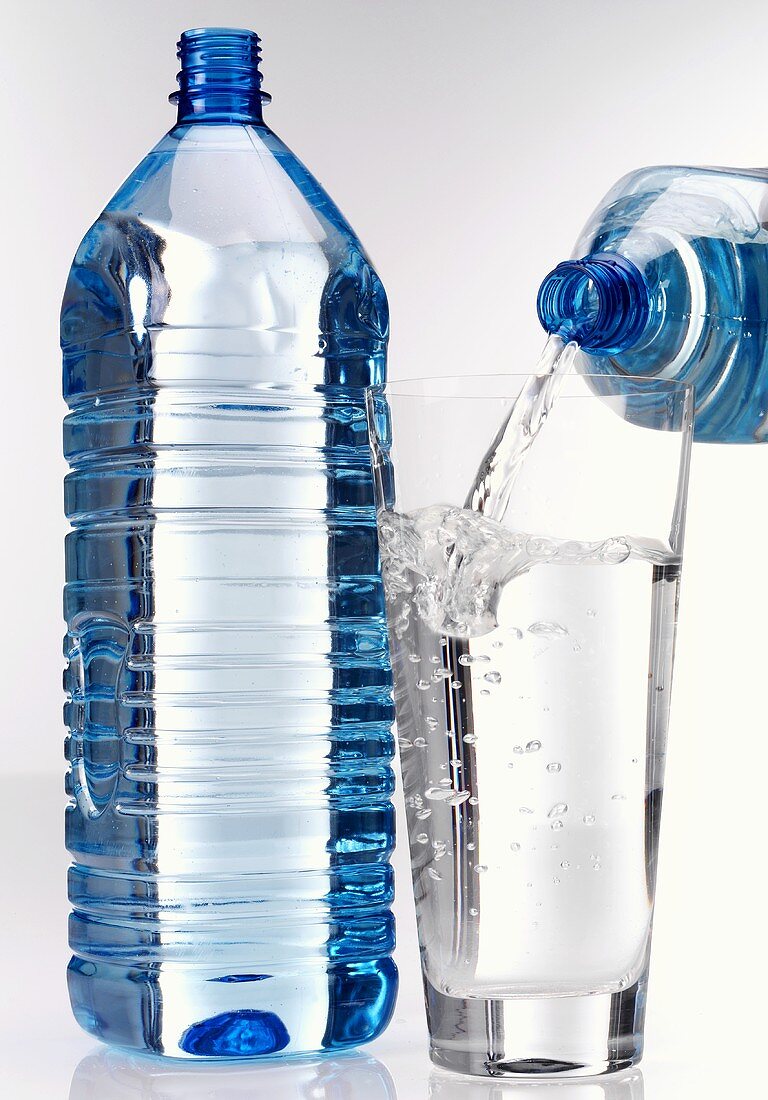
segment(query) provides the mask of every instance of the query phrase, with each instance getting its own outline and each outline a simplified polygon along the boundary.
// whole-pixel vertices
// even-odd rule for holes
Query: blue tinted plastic
[[[181,44],[180,122],[144,159],[85,236],[72,265],[62,310],[67,476],[66,704],[68,775],[67,843],[72,854],[69,988],[75,1016],[86,1030],[108,1042],[180,1057],[251,1057],[335,1049],[371,1040],[387,1025],[396,995],[390,854],[393,847],[391,689],[363,389],[384,379],[389,311],[381,282],[350,226],[313,177],[262,121],[255,35],[219,30],[188,32]],[[222,89],[232,56],[233,87]]]
[[[673,378],[695,385],[695,439],[729,443],[763,442],[766,437],[768,410],[768,230],[764,229],[768,204],[768,171],[663,167],[640,170],[622,179],[608,194],[585,227],[574,252],[581,259],[560,264],[543,282],[539,295],[539,314],[545,329],[578,340],[589,354],[590,370]],[[616,267],[605,266],[607,256],[615,258]]]

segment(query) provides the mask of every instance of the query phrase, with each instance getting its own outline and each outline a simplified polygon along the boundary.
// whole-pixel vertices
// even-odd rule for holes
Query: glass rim
[[[503,393],[475,393],[462,389],[452,393],[438,387],[451,383],[463,383],[470,386],[485,382],[502,383],[506,380],[543,379],[551,376],[533,371],[508,371],[471,375],[461,374],[426,376],[388,381],[366,387],[367,394],[408,398],[473,401],[503,399],[515,396],[515,392]],[[565,386],[569,380],[593,380],[603,385],[610,383],[620,387],[622,383],[635,387],[637,392],[657,393],[661,395],[678,394],[691,398],[695,389],[691,383],[672,379],[611,372],[602,373],[577,371],[570,375],[564,375],[562,381]],[[558,399],[575,400],[586,398],[594,399],[594,393],[572,394],[561,392]],[[428,391],[427,386],[435,386],[433,393]],[[616,394],[607,396],[622,396],[618,388]],[[418,387],[409,393],[407,387]]]

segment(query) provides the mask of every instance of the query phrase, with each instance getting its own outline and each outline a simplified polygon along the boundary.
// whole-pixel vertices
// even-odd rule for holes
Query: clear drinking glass
[[[576,374],[559,378],[532,376],[435,378],[372,388],[368,400],[382,565],[386,589],[400,749],[432,1059],[440,1066],[471,1074],[596,1074],[629,1067],[641,1054],[692,418],[691,388],[674,382]]]

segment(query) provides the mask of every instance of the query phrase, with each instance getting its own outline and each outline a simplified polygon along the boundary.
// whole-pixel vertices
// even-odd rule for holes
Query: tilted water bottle
[[[76,1018],[87,1031],[108,1042],[180,1057],[262,1056],[342,1048],[374,1038],[390,1018],[396,990],[389,857],[393,843],[390,680],[363,395],[365,385],[383,381],[388,327],[385,292],[359,241],[323,189],[263,121],[258,37],[250,31],[204,28],[181,36],[177,124],[138,166],[85,236],[72,265],[62,309],[68,514],[66,620],[68,758],[71,936],[70,993]]]
[[[539,293],[539,317],[548,331],[576,341],[590,357],[590,370],[677,379],[695,384],[695,438],[704,441],[732,443],[762,442],[768,436],[768,170],[673,167],[656,167],[635,171],[618,182],[597,208],[578,240],[573,259],[560,264],[545,278]]]

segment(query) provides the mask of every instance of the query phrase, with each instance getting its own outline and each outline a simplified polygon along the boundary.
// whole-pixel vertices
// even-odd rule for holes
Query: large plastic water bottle
[[[68,517],[66,616],[68,759],[71,934],[70,994],[76,1018],[87,1031],[110,1043],[183,1057],[244,1057],[337,1049],[375,1038],[391,1016],[396,989],[389,857],[393,844],[391,698],[363,389],[383,379],[388,328],[385,292],[357,237],[317,182],[263,121],[258,37],[250,31],[205,28],[181,35],[177,124],[143,160],[85,236],[72,266],[62,310]]]
[[[634,172],[619,181],[603,200],[583,230],[572,259],[558,265],[545,279],[539,293],[539,316],[546,330],[577,341],[590,356],[590,370],[679,379],[695,384],[695,438],[704,441],[734,443],[763,442],[768,434],[768,171],[680,167],[656,167]]]

